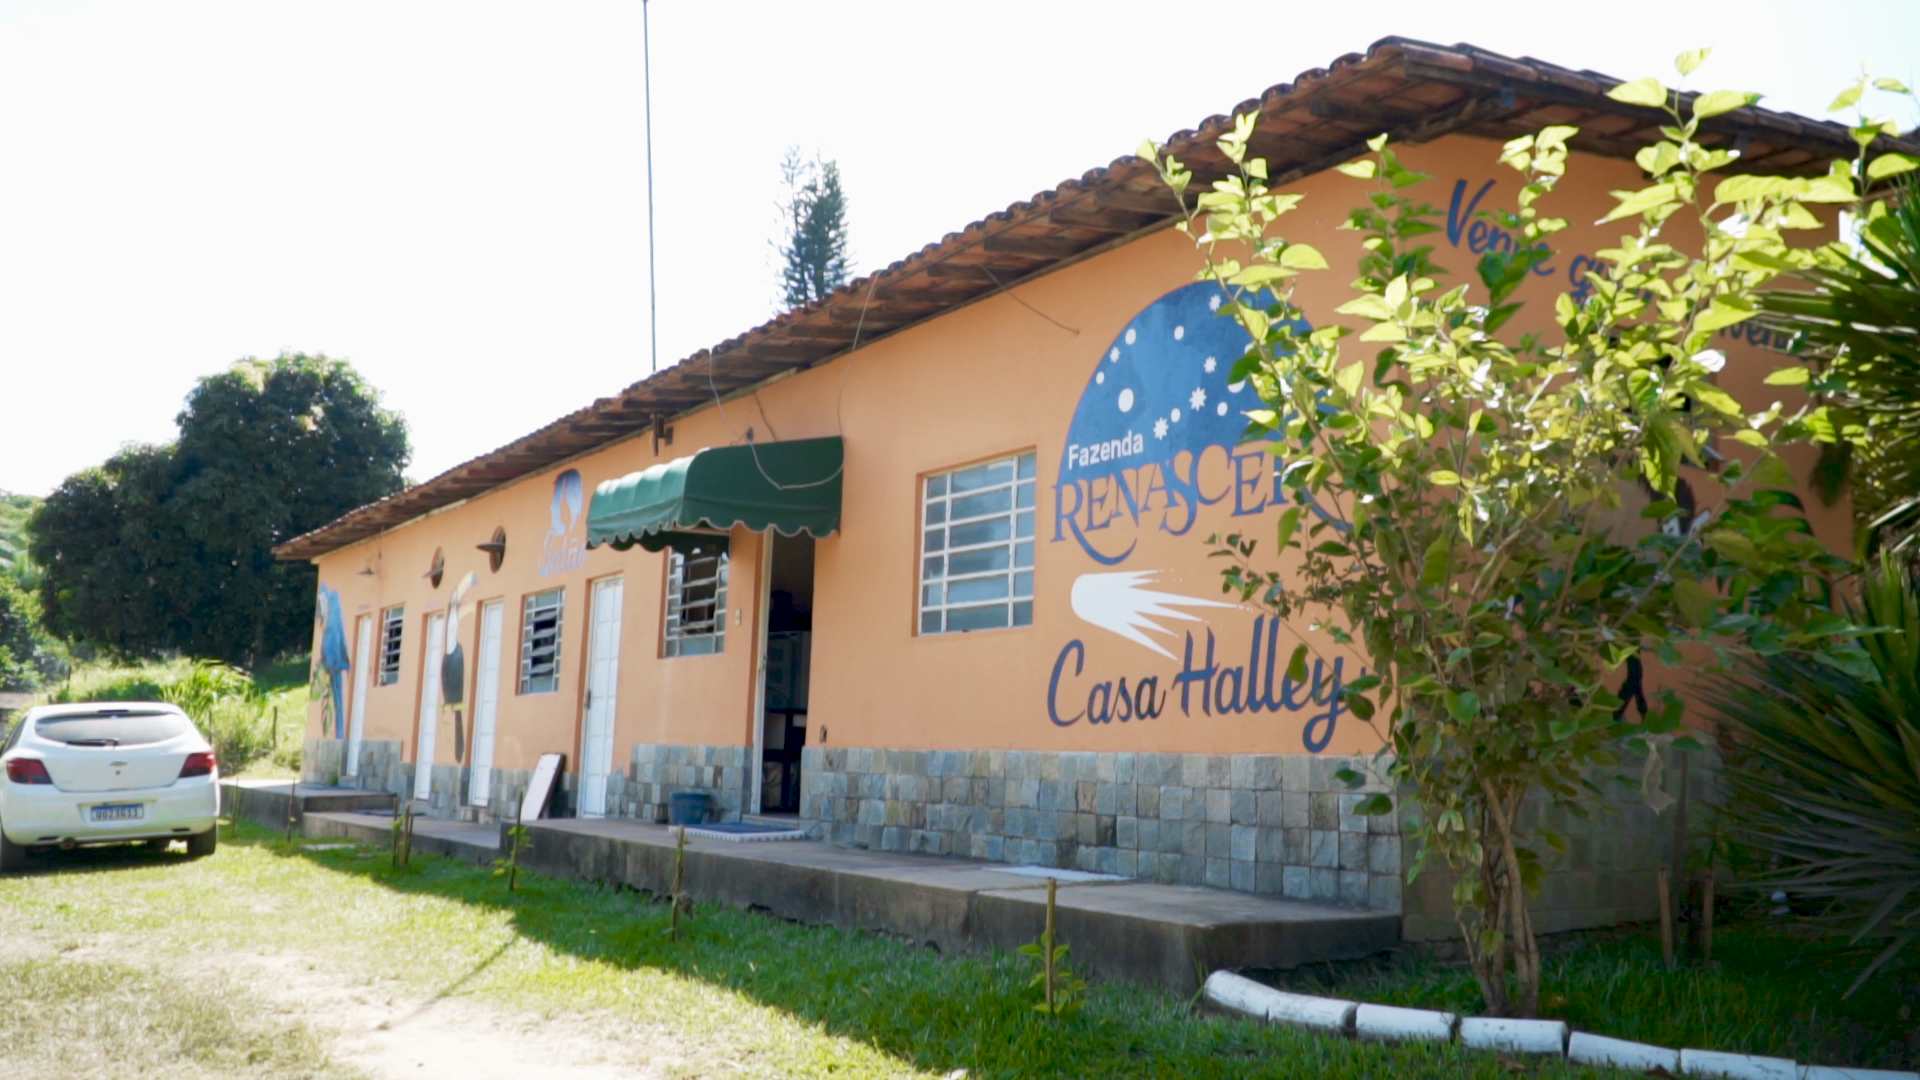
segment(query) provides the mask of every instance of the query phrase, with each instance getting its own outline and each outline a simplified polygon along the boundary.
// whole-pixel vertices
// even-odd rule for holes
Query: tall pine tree
[[[845,283],[850,274],[847,238],[846,209],[847,204],[836,161],[803,160],[797,147],[790,149],[781,167],[787,196],[780,206],[787,237],[776,246],[781,260],[781,280],[784,303],[791,309],[821,300],[834,289]]]

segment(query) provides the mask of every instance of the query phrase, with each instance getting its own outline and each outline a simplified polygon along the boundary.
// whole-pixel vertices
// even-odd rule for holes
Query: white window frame
[[[920,502],[920,543],[916,631],[924,635],[963,633],[1032,625],[1036,476],[1036,454],[1031,450],[924,477]],[[1006,583],[998,595],[966,596],[955,602],[950,594],[954,585],[983,587],[991,594],[997,581]],[[963,537],[966,542],[956,547],[952,541],[955,527],[968,527],[989,537]],[[978,506],[1002,492],[1007,493],[1005,508]],[[998,536],[993,524],[1005,521],[1005,536]],[[964,491],[955,490],[961,481],[973,484]],[[955,572],[956,557],[967,563]],[[993,475],[1004,468],[1004,479]]]
[[[560,685],[561,648],[564,623],[564,587],[526,594],[522,601],[522,623],[516,693],[522,695],[557,693]],[[546,617],[550,612],[552,617],[550,644],[543,641],[544,632],[536,629],[536,620]],[[545,671],[536,675],[536,667],[541,666],[533,651],[540,647],[545,655]],[[542,683],[550,681],[550,685],[537,685],[536,680]]]
[[[671,549],[668,554],[666,596],[662,644],[663,655],[667,658],[721,654],[724,650],[730,560],[728,551],[722,550],[715,556],[696,549],[694,561],[696,571],[705,571],[705,563],[714,562],[712,575],[687,579],[688,556]],[[714,587],[713,597],[686,604],[686,592],[690,587],[697,590],[709,585]],[[711,606],[711,612],[705,617],[685,618],[688,609],[697,610]]]
[[[382,611],[375,684],[381,686],[392,685],[399,682],[403,664],[405,605],[396,605]]]

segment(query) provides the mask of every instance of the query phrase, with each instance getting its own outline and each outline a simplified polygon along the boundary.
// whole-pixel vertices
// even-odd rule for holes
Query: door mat
[[[805,830],[780,826],[754,823],[733,822],[685,826],[685,832],[688,837],[700,837],[732,842],[758,842],[803,840],[807,838]]]

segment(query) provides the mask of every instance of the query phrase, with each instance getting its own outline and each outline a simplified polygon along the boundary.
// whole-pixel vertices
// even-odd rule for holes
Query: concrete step
[[[747,845],[689,836],[685,884],[693,900],[767,912],[807,924],[881,930],[950,952],[1008,951],[1038,939],[1045,925],[1045,870],[937,856],[870,852],[809,841]],[[1071,945],[1073,970],[1090,976],[1161,986],[1183,995],[1195,991],[1208,973],[1221,969],[1286,969],[1323,961],[1354,959],[1390,949],[1400,943],[1399,916],[1206,888],[1169,885],[1061,871],[1056,895],[1059,940]],[[531,821],[522,868],[556,878],[619,883],[659,895],[671,889],[677,829],[611,818]],[[501,827],[422,817],[415,820],[414,850],[489,866],[501,853]],[[315,811],[300,822],[307,837],[338,837],[384,848],[392,844],[392,816],[366,813]]]
[[[689,837],[685,885],[694,900],[763,910],[803,923],[883,930],[951,952],[1009,950],[1038,939],[1044,927],[1046,879],[1029,868],[934,856],[870,852],[807,841],[746,845]],[[1057,892],[1058,933],[1071,946],[1075,971],[1191,993],[1216,969],[1286,969],[1321,961],[1353,959],[1390,949],[1401,941],[1399,916],[1204,888],[1112,879],[1067,881],[1064,874]],[[660,894],[671,889],[676,831],[670,827],[607,819],[561,819],[530,822],[531,843],[521,865],[548,876],[615,882]]]
[[[221,797],[224,811],[250,823],[273,829],[284,829],[287,823],[290,799],[297,803],[298,814],[335,811],[393,810],[398,802],[391,793],[293,782],[285,780],[263,780],[243,778],[238,780],[223,780]]]
[[[485,866],[499,856],[500,831],[494,826],[415,816],[412,850],[416,853],[440,855]],[[300,822],[301,833],[308,838],[340,838],[383,848],[391,847],[394,837],[392,816],[352,812],[323,812],[308,814]]]

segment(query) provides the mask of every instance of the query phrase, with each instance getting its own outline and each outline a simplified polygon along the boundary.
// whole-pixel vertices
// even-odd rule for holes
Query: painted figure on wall
[[[579,471],[569,468],[556,476],[550,509],[550,529],[544,538],[536,569],[541,576],[573,571],[584,567],[586,554],[584,528],[585,485]]]
[[[344,676],[352,661],[345,637],[345,625],[338,592],[322,583],[318,590],[314,615],[321,646],[316,650],[309,681],[310,699],[322,701],[322,733],[344,739]]]
[[[444,654],[441,666],[441,708],[452,712],[455,763],[463,763],[466,743],[462,720],[466,681],[463,650],[460,633],[464,602],[469,592],[478,582],[477,573],[469,572],[453,589],[446,608]]]

